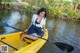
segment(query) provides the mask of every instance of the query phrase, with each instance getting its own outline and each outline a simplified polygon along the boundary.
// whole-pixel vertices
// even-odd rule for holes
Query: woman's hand
[[[44,24],[43,28],[45,33],[45,29],[46,29]]]
[[[27,28],[26,30],[23,31],[26,32],[27,32]]]

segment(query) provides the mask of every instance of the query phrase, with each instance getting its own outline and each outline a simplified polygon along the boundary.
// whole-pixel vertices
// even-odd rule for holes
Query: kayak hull
[[[4,42],[18,49],[17,51],[14,49],[8,46],[8,52],[5,53],[37,53],[42,47],[46,42],[46,41],[48,39],[48,31],[49,30],[45,29],[45,32],[42,38],[44,39],[43,39],[39,38],[38,40],[34,41],[29,39],[25,39],[25,41],[21,41],[20,39],[20,35],[23,33],[21,32],[10,34],[0,36],[0,39]],[[1,45],[6,45],[1,42],[0,43],[0,44]],[[45,39],[47,39],[46,40],[43,40]]]

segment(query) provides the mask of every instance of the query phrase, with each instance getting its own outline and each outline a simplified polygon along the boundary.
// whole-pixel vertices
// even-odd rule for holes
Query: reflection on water
[[[16,11],[15,10],[13,11],[13,10],[9,11],[8,10],[2,10],[0,11],[0,22],[3,22],[9,24],[10,26],[15,27],[15,28],[24,29],[28,28],[30,21],[31,18],[28,18],[28,17],[30,17],[26,12],[23,12],[24,13]],[[7,33],[11,33],[17,31],[18,31],[10,27],[6,27],[6,26],[2,27],[0,26],[0,34],[7,34]],[[27,17],[27,16],[29,16]],[[28,18],[28,19],[27,19]],[[29,21],[29,22],[28,21]],[[27,23],[28,23],[28,24]]]
[[[73,46],[74,46],[75,49],[73,49],[75,50],[70,53],[80,53],[80,22],[74,22],[64,21],[60,19],[53,19],[53,17],[49,17],[47,20],[47,24],[46,22],[49,33],[49,40],[55,42],[62,42],[67,43]],[[9,24],[9,25],[19,29],[25,30],[26,29],[29,27],[31,20],[31,18],[32,14],[28,14],[27,12],[21,12],[14,10],[9,11],[5,10],[0,10],[0,22],[5,22]],[[63,53],[65,52],[61,50],[53,44],[50,44],[48,41],[44,46],[38,53]],[[4,34],[17,32],[19,30],[12,29],[14,28],[6,27],[7,26],[1,27],[0,25],[0,34]]]
[[[49,33],[49,40],[55,42],[63,42],[71,45],[75,48],[74,51],[70,52],[73,53],[80,53],[80,22],[75,22],[65,21],[58,19],[56,20],[51,18],[47,20],[47,24]],[[53,44],[51,44],[47,42],[48,43],[44,46],[45,47],[41,49],[43,50],[38,53],[65,53],[65,52],[61,50]]]
[[[19,12],[13,12],[10,17],[6,20],[1,20],[4,22],[5,22],[11,26],[15,27],[15,25],[18,21],[20,19],[20,15]],[[5,33],[8,33],[16,31],[15,30],[9,27],[6,27],[5,25],[4,30],[5,28]]]

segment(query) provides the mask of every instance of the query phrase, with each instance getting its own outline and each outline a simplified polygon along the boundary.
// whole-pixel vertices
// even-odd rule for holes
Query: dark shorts
[[[28,32],[29,35],[33,34],[34,33],[35,33],[40,36],[42,37],[44,34],[44,33],[40,27],[36,27],[36,26],[32,24],[29,29]]]

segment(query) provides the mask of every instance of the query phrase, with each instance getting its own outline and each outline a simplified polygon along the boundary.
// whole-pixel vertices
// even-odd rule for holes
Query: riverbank
[[[16,4],[15,5],[6,4],[6,6],[4,5],[3,6],[0,6],[0,9],[6,9],[6,10],[17,10],[17,11],[20,11],[23,12],[24,11],[24,12],[28,12],[28,13],[36,13],[40,7],[36,7],[36,6],[31,6],[25,2],[24,4],[26,4],[26,5],[23,5],[20,1],[18,1],[19,4],[22,4],[21,6]],[[73,18],[74,17],[74,15],[77,16],[77,15],[75,15],[75,13],[73,12],[74,14],[71,15],[72,16],[73,15],[73,17],[70,17],[70,15],[69,15],[70,13],[68,14],[67,13],[63,13],[61,9],[56,9],[56,8],[53,9],[53,8],[49,8],[49,7],[47,7],[47,11],[49,12],[47,14],[48,16],[51,16],[55,18],[57,17],[57,18],[63,19],[68,21],[80,21],[80,18],[77,18],[77,17]],[[71,13],[72,13],[72,12]]]
[[[80,18],[69,18],[67,15],[63,14],[62,18],[63,20],[72,21],[77,22],[75,21],[80,21]]]

